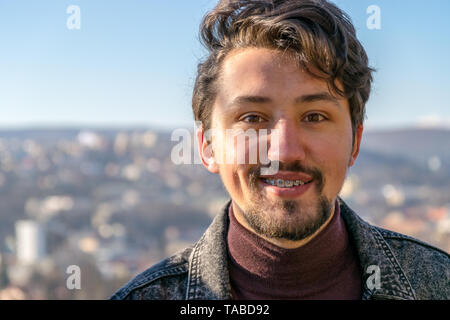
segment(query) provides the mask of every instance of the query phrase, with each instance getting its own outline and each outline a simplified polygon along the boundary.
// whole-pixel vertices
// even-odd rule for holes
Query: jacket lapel
[[[187,291],[187,300],[231,300],[231,288],[229,280],[227,246],[226,241],[229,221],[228,220],[228,211],[231,201],[229,201],[224,208],[221,213],[216,216],[211,224],[202,237],[195,245],[191,254],[189,264],[189,271]]]
[[[363,277],[363,299],[384,299],[407,300],[416,300],[415,293],[409,281],[394,255],[391,249],[378,230],[363,220],[339,198],[341,214],[345,222],[347,230],[350,240],[356,249],[359,257],[361,269]]]

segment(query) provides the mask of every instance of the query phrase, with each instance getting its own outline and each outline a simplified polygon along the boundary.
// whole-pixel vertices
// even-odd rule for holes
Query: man
[[[362,137],[366,103],[369,97],[373,71],[368,65],[367,56],[347,15],[326,0],[289,0],[223,1],[203,19],[201,35],[210,55],[199,67],[193,97],[193,109],[196,120],[201,122],[197,135],[202,163],[210,172],[219,174],[230,196],[231,200],[196,244],[155,265],[136,277],[113,295],[112,299],[445,299],[450,298],[449,254],[413,238],[369,225],[358,217],[338,196],[348,170],[357,158]],[[259,154],[258,161],[250,162],[255,141],[248,132],[261,133],[258,142],[265,140],[269,144],[265,154]],[[239,146],[237,137],[244,136]],[[270,161],[263,163],[264,155]]]

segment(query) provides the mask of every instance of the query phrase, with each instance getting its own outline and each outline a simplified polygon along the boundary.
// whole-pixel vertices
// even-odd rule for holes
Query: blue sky
[[[206,54],[198,42],[198,26],[204,13],[215,5],[216,0],[117,0],[113,1],[99,0],[0,0],[0,128],[36,126],[124,126],[193,127],[190,102],[197,61]],[[351,16],[360,38],[368,53],[371,65],[377,69],[372,95],[367,106],[367,128],[377,128],[410,126],[425,119],[450,123],[450,0],[336,0],[335,2]],[[370,30],[366,27],[367,9],[372,4],[381,8],[381,30]],[[81,11],[81,29],[69,30],[66,25],[69,15],[65,12],[70,5],[78,5]]]

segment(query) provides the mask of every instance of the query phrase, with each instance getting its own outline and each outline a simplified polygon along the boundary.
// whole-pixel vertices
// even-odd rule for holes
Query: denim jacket
[[[445,252],[414,238],[373,226],[364,221],[339,198],[341,212],[350,238],[357,252],[363,277],[362,299],[417,300],[423,299],[446,300],[450,299],[450,256]],[[177,253],[142,272],[116,292],[110,299],[134,299],[193,300],[232,300],[229,277],[227,254],[228,209],[231,200],[221,213],[215,217],[212,223],[196,244]]]

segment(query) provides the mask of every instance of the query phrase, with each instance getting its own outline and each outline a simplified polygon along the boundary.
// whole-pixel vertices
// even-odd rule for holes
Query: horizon
[[[0,132],[29,131],[54,131],[89,130],[96,131],[123,130],[127,131],[138,130],[153,130],[159,132],[170,132],[177,129],[190,129],[194,128],[194,123],[190,126],[160,126],[152,124],[124,124],[126,123],[118,124],[79,124],[73,123],[75,124],[32,124],[20,126],[0,126]],[[389,132],[414,131],[450,131],[450,124],[436,124],[424,125],[420,123],[415,124],[383,127],[364,127],[364,133]]]

